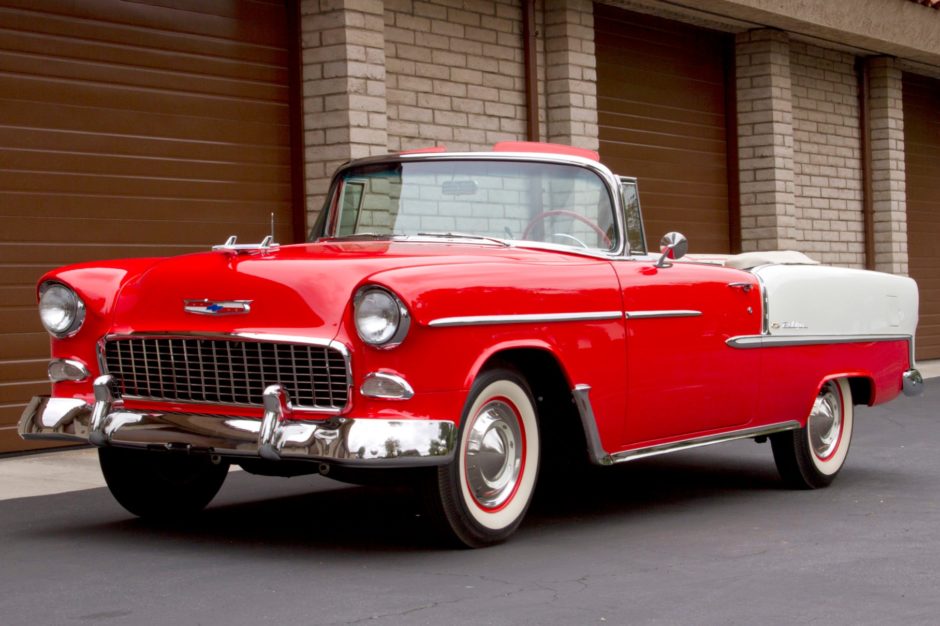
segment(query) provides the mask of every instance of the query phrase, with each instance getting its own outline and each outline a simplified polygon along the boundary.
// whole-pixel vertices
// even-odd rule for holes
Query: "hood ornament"
[[[216,301],[207,299],[188,299],[184,301],[184,312],[202,315],[233,315],[246,314],[250,312],[250,308],[251,300]]]
[[[280,247],[278,243],[274,241],[272,235],[265,236],[263,240],[259,243],[245,244],[237,244],[237,237],[233,235],[229,237],[224,244],[212,246],[212,251],[229,251],[237,253],[245,253],[257,251],[266,252],[275,248]]]

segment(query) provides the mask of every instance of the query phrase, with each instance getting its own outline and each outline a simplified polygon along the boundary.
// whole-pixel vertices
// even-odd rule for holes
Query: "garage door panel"
[[[186,245],[160,243],[156,244],[135,243],[131,244],[92,244],[84,242],[79,245],[73,245],[51,242],[0,242],[0,264],[23,262],[30,264],[22,266],[5,265],[0,268],[0,278],[5,284],[18,285],[34,285],[43,274],[63,265],[108,259],[154,257],[168,256],[203,251],[209,248],[208,242]],[[238,234],[240,240],[249,240],[260,241],[260,237],[242,236],[233,226],[231,234]],[[239,225],[238,231],[246,231],[253,227],[259,231],[263,229],[263,225]],[[223,243],[223,239],[218,239],[211,244]],[[46,264],[39,263],[47,260]]]
[[[46,151],[27,149],[0,149],[0,169],[10,172],[49,172],[89,175],[104,171],[116,177],[132,177],[166,179],[196,179],[204,181],[239,181],[243,184],[258,183],[289,185],[289,171],[281,164],[266,164],[218,163],[188,160],[164,159],[150,156],[142,157],[85,152]]]
[[[0,217],[29,217],[46,218],[83,216],[89,219],[119,219],[128,217],[128,207],[132,207],[132,214],[141,219],[173,219],[180,223],[185,223],[191,220],[215,222],[221,224],[270,223],[269,213],[264,210],[270,206],[270,200],[250,202],[240,198],[235,200],[180,198],[122,198],[117,203],[114,198],[99,196],[78,196],[66,194],[54,195],[46,193],[18,193],[0,191]]]
[[[0,306],[0,327],[10,333],[30,333],[41,331],[42,327],[39,320],[35,305],[31,302],[26,306]]]
[[[10,380],[16,376],[20,376],[25,379],[42,380],[48,383],[47,378],[48,358],[28,360],[16,360],[0,363],[0,380]],[[20,402],[23,398],[17,398],[14,402]]]
[[[609,141],[625,145],[630,145],[639,147],[653,145],[672,151],[685,152],[683,151],[706,153],[714,155],[719,159],[725,156],[726,148],[726,140],[707,138],[663,132],[659,132],[649,129],[626,128],[620,127],[610,127],[604,132]]]
[[[31,79],[47,80],[53,83],[57,81],[81,81],[100,85],[105,84],[114,88],[127,87],[137,90],[146,89],[157,91],[164,89],[168,79],[173,81],[175,90],[215,97],[223,97],[239,99],[253,99],[258,98],[286,100],[287,92],[285,87],[276,83],[247,83],[244,79],[205,76],[188,72],[151,70],[99,62],[91,63],[83,59],[62,59],[44,55],[8,51],[0,56],[0,74],[19,75]]]
[[[137,50],[154,51],[176,57],[176,64],[182,59],[216,59],[220,62],[248,64],[263,77],[271,70],[282,67],[285,53],[283,47],[269,44],[282,38],[273,37],[268,40],[268,45],[245,43],[232,38],[231,33],[224,33],[216,37],[195,37],[190,34],[143,27],[130,27],[94,19],[77,22],[73,17],[45,12],[29,0],[17,2],[27,7],[23,8],[0,7],[0,24],[3,28],[15,31],[43,34],[51,37],[74,38],[78,35],[81,40],[96,42],[110,50],[117,46],[125,49],[120,55],[132,59]],[[4,0],[4,5],[9,5],[12,0]]]
[[[653,241],[668,230],[681,230],[689,237],[696,252],[730,252],[729,186],[726,93],[726,64],[731,57],[733,42],[729,35],[598,4],[595,8],[595,39],[598,73],[598,113],[601,157],[616,173],[638,177],[648,237]]]
[[[31,55],[46,56],[51,47],[55,49],[57,56],[64,60],[105,63],[112,67],[126,57],[133,57],[135,67],[151,70],[182,71],[216,81],[227,79],[252,80],[268,82],[273,79],[272,86],[286,82],[284,59],[274,55],[268,63],[255,63],[236,58],[223,58],[201,54],[187,54],[183,57],[170,51],[145,48],[135,42],[104,44],[100,41],[88,41],[74,38],[72,33],[62,34],[42,32],[49,21],[38,17],[29,26],[31,33],[7,19],[9,14],[0,7],[0,42],[5,50]],[[284,54],[274,48],[273,53]]]
[[[284,9],[273,3],[245,2],[228,2],[208,3],[198,2],[182,3],[177,7],[167,7],[158,2],[115,2],[111,0],[42,0],[41,4],[32,0],[4,0],[5,6],[29,11],[40,9],[43,14],[68,18],[70,23],[83,25],[82,20],[93,21],[89,28],[106,28],[110,26],[119,26],[127,30],[143,31],[148,30],[210,36],[226,36],[250,44],[264,44],[286,35],[286,27],[277,17]],[[224,7],[227,14],[221,15],[211,13],[213,6],[217,8]]]
[[[74,240],[74,233],[92,226],[92,232],[82,239],[87,243],[106,243],[112,239],[114,230],[123,231],[133,236],[136,242],[143,244],[158,244],[170,240],[179,245],[202,245],[207,248],[214,243],[222,244],[224,240],[216,235],[220,230],[220,224],[213,222],[188,221],[184,225],[174,220],[145,220],[131,219],[111,221],[103,231],[96,234],[93,229],[94,224],[89,225],[87,218],[77,218],[33,219],[17,218],[9,219],[0,233],[0,241],[26,241],[39,235],[45,242],[59,242],[67,244]],[[261,235],[266,234],[270,228],[268,224],[259,221],[253,229],[248,225],[237,225],[239,230],[254,230]],[[234,225],[226,230],[236,230]]]
[[[725,119],[724,112],[714,113],[662,104],[652,108],[648,102],[631,100],[628,93],[621,93],[618,98],[611,95],[599,97],[598,120],[612,126],[624,126],[626,122],[637,123],[647,119],[647,124],[665,124],[672,128],[681,128],[699,136],[709,136],[715,133],[720,133]]]
[[[34,176],[26,176],[24,171],[0,171],[0,186],[8,190],[24,192],[44,192],[79,194],[96,194],[106,196],[131,196],[138,194],[154,197],[185,197],[215,199],[239,199],[250,200],[281,199],[286,201],[289,197],[289,186],[272,181],[268,184],[225,181],[178,180],[147,177],[121,177],[102,174],[74,174],[54,172],[33,172]]]
[[[168,141],[196,142],[216,142],[231,151],[233,147],[259,147],[283,150],[289,127],[278,109],[276,119],[232,120],[192,116],[182,109],[176,113],[127,111],[111,108],[91,108],[75,106],[71,103],[43,103],[9,99],[9,94],[0,91],[0,116],[4,126],[18,128],[40,128],[78,133],[98,133],[109,136],[143,137]]]
[[[639,66],[650,66],[654,64],[660,74],[683,79],[690,76],[718,83],[724,82],[722,67],[713,63],[718,54],[714,49],[713,42],[719,34],[692,26],[628,12],[631,17],[618,19],[616,9],[602,9],[600,12],[608,23],[605,36],[597,47],[607,47],[612,51],[628,49],[632,58],[637,60]],[[687,54],[690,49],[698,50],[698,54]]]
[[[674,77],[657,73],[653,74],[637,69],[627,68],[618,64],[599,64],[599,71],[624,84],[623,92],[625,100],[633,100],[635,96],[643,96],[638,102],[669,102],[671,106],[692,112],[699,111],[705,114],[722,115],[724,110],[724,92],[717,89],[722,87],[711,82],[691,79],[678,83]],[[631,91],[629,86],[635,86],[635,90]]]
[[[180,91],[133,88],[110,84],[106,81],[95,82],[72,79],[62,79],[20,75],[0,74],[0,91],[9,99],[32,101],[53,101],[61,97],[63,90],[69,91],[69,105],[108,111],[114,109],[147,113],[164,113],[175,108],[186,111],[188,117],[213,119],[248,120],[277,116],[277,122],[286,126],[289,120],[286,98],[282,101],[272,102],[227,96],[218,96]]]
[[[657,113],[666,115],[651,116],[648,105],[641,103],[632,103],[621,100],[605,99],[605,111],[598,116],[598,124],[615,129],[636,129],[641,128],[648,132],[682,136],[725,142],[726,138],[720,126],[715,126],[722,120],[714,119],[703,119],[704,116],[690,112],[689,119],[680,119],[669,117],[674,112],[685,112],[680,109],[665,110],[661,107],[657,109]],[[620,111],[612,112],[614,106],[620,107],[627,104],[635,104],[635,112]]]
[[[12,429],[30,395],[48,392],[44,368],[50,342],[37,319],[34,285],[44,272],[62,264],[122,257],[161,256],[205,250],[232,234],[256,242],[270,231],[270,214],[275,213],[277,240],[292,241],[289,57],[287,8],[284,2],[248,0],[0,0],[0,187],[0,360],[0,452],[25,445],[15,439]]]
[[[656,151],[650,148],[625,145],[610,144],[606,146],[608,153],[617,160],[614,169],[618,174],[636,176],[638,172],[643,172],[644,178],[647,176],[661,180],[680,177],[693,183],[705,183],[717,186],[726,181],[727,167],[716,162],[705,162],[697,160],[697,154],[678,151]],[[647,189],[644,184],[640,189]]]
[[[916,355],[918,359],[940,358],[940,248],[936,245],[940,238],[940,116],[940,81],[905,73],[903,79],[905,150],[909,266],[909,273],[918,283],[920,291],[920,313],[916,341]]]
[[[0,286],[0,302],[25,302],[33,299],[35,292],[34,286],[24,282],[4,282]],[[0,275],[0,280],[8,278],[6,276]],[[3,363],[0,363],[0,371],[2,371]],[[0,375],[0,380],[5,380],[4,376]]]
[[[0,145],[9,149],[68,153],[66,154],[124,156],[148,160],[168,159],[180,163],[230,163],[253,167],[273,166],[284,167],[288,165],[283,149],[278,145],[258,145],[233,155],[231,145],[219,141],[213,142],[170,138],[164,133],[157,137],[84,132],[65,129],[0,126]],[[270,133],[270,127],[263,132]],[[148,155],[142,158],[141,153]]]
[[[15,334],[5,332],[0,334],[0,359],[7,360],[26,360],[34,358],[48,358],[48,353],[50,341],[49,336],[45,331]]]

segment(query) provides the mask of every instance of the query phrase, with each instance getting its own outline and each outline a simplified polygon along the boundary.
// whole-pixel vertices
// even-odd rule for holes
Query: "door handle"
[[[745,294],[750,292],[753,287],[752,283],[742,282],[733,282],[728,284],[729,288],[734,288],[741,289]]]

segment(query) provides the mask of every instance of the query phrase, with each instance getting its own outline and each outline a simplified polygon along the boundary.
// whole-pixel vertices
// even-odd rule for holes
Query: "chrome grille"
[[[119,393],[123,396],[162,401],[261,406],[263,391],[270,384],[281,384],[288,393],[292,404],[298,408],[329,410],[341,409],[347,404],[349,385],[347,361],[343,353],[334,347],[304,344],[205,338],[158,338],[122,337],[108,339],[105,344],[105,362],[107,370],[115,379]]]

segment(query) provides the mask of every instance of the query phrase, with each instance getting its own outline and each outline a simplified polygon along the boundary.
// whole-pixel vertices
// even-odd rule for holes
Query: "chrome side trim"
[[[572,392],[581,420],[584,431],[591,462],[597,465],[610,465],[612,461],[610,456],[604,449],[598,432],[596,420],[589,397],[591,386],[579,383]]]
[[[274,462],[281,459],[333,462],[346,465],[399,467],[446,464],[453,458],[457,431],[454,423],[446,420],[400,420],[361,418],[337,418],[326,420],[292,420],[288,398],[276,385],[265,390],[265,419],[217,415],[124,410],[120,401],[111,396],[108,380],[99,379],[95,387],[97,400],[93,406],[77,399],[34,397],[22,415],[18,428],[19,436],[29,440],[62,440],[128,448],[190,450],[232,457],[261,457]]]
[[[610,456],[613,463],[620,463],[675,452],[692,449],[709,445],[743,439],[770,435],[775,433],[799,429],[801,425],[796,421],[789,421],[780,423],[706,436],[693,438],[677,442],[652,446],[616,453]]]
[[[899,341],[911,341],[912,337],[908,335],[818,335],[792,336],[745,335],[728,338],[725,343],[730,347],[740,349],[748,349],[770,347],[778,347],[856,343]]]
[[[766,286],[762,277],[756,270],[758,268],[752,268],[749,273],[751,273],[757,280],[759,287],[761,296],[762,312],[762,329],[761,331],[763,335],[769,335],[770,329],[769,295]]]
[[[596,420],[588,394],[592,388],[588,385],[580,384],[575,386],[572,392],[583,426],[591,463],[605,466],[720,443],[741,439],[758,437],[801,428],[799,422],[791,421],[686,439],[680,441],[639,448],[611,454],[604,449],[598,432]]]
[[[441,318],[431,320],[428,325],[434,328],[464,326],[534,323],[547,323],[581,321],[596,321],[620,319],[623,314],[619,311],[601,311],[599,312],[559,313],[549,314],[529,314],[470,316]]]
[[[625,311],[624,316],[628,319],[642,319],[665,318],[698,317],[702,315],[702,311],[692,310],[646,310],[642,311]]]

